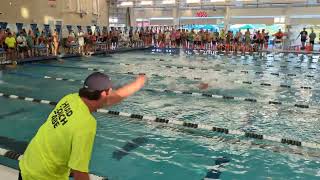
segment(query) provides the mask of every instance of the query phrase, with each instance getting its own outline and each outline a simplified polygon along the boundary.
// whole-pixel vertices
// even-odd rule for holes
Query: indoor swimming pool
[[[182,52],[174,55],[141,51],[115,54],[108,56],[83,57],[22,64],[16,67],[1,70],[0,93],[56,102],[68,93],[77,92],[85,78],[94,71],[103,71],[110,76],[116,87],[132,81],[137,73],[147,73],[148,81],[145,87],[135,95],[108,110],[121,112],[120,116],[98,112],[94,114],[97,120],[97,130],[90,168],[91,173],[107,177],[111,180],[194,180],[211,179],[234,180],[278,180],[301,179],[315,180],[320,178],[320,149],[294,146],[288,144],[250,138],[230,133],[226,134],[199,128],[189,128],[179,125],[146,121],[136,118],[124,117],[125,113],[156,117],[174,122],[183,121],[210,127],[214,126],[236,131],[249,132],[275,137],[292,139],[300,142],[315,143],[320,142],[319,104],[320,100],[320,67],[315,59],[302,55],[269,54],[263,57],[239,56],[187,55]],[[26,146],[53,108],[54,106],[16,99],[0,97],[0,123],[0,147],[23,153]],[[18,162],[0,156],[0,164],[17,168]],[[200,83],[208,83],[208,89],[199,89]]]

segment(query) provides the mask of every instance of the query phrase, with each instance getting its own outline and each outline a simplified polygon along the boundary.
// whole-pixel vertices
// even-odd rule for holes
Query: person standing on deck
[[[53,34],[53,38],[54,50],[54,56],[58,56],[59,52],[59,35],[56,29]]]
[[[301,37],[301,46],[302,44],[301,50],[304,50],[305,48],[306,40],[307,42],[308,32],[307,33],[306,28],[303,28],[303,31],[301,31],[297,38]]]
[[[84,48],[85,44],[84,33],[82,29],[79,29],[78,36],[79,51],[80,56],[81,55],[84,55]]]
[[[312,29],[310,34],[309,36],[309,40],[311,47],[312,52],[314,48],[315,38],[316,40],[316,34],[315,34],[313,29]]]
[[[135,81],[116,90],[113,90],[111,80],[107,75],[99,72],[94,72],[86,78],[83,86],[78,93],[70,94],[62,98],[50,114],[47,120],[39,129],[37,133],[28,146],[19,164],[21,171],[19,175],[19,180],[68,180],[71,172],[75,180],[89,180],[89,165],[96,132],[96,121],[92,113],[105,106],[109,107],[118,103],[137,92],[144,86],[146,79],[146,75],[139,75]]]

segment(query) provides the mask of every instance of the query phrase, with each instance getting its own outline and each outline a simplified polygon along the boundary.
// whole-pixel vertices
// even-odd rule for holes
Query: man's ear
[[[100,95],[102,96],[100,97],[105,97],[111,94],[112,88],[109,89],[104,91],[102,91]]]
[[[102,91],[100,95],[100,97],[105,98],[108,94],[108,92],[106,91]]]

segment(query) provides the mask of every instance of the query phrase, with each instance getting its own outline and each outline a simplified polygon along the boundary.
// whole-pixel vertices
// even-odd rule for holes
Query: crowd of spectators
[[[103,51],[114,50],[120,47],[124,47],[131,48],[153,46],[160,48],[204,49],[218,51],[236,51],[247,52],[260,51],[268,48],[271,41],[274,46],[282,48],[284,39],[287,34],[283,33],[280,28],[277,33],[271,35],[264,30],[251,31],[248,29],[244,32],[239,31],[235,32],[222,30],[220,31],[199,30],[199,31],[184,29],[178,29],[170,28],[164,29],[149,27],[145,28],[131,28],[127,29],[113,28],[109,30],[98,31],[94,32],[90,31],[86,32],[80,29],[76,32],[72,30],[63,38],[61,33],[55,30],[52,32],[39,31],[38,27],[35,31],[23,29],[18,32],[13,32],[9,29],[0,29],[0,53],[4,54],[4,59],[13,60],[23,59],[27,57],[44,56],[57,56],[60,54],[73,54],[78,53],[82,55],[89,55],[96,51]],[[298,38],[301,37],[302,48],[305,48],[305,44],[308,38],[313,48],[316,36],[313,30],[309,35],[305,29],[299,34]]]

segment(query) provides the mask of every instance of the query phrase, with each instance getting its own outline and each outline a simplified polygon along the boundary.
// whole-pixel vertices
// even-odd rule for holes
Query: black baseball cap
[[[107,75],[103,73],[99,72],[94,72],[87,77],[84,82],[84,88],[88,89],[90,91],[101,91],[106,90],[112,88],[111,78]]]

